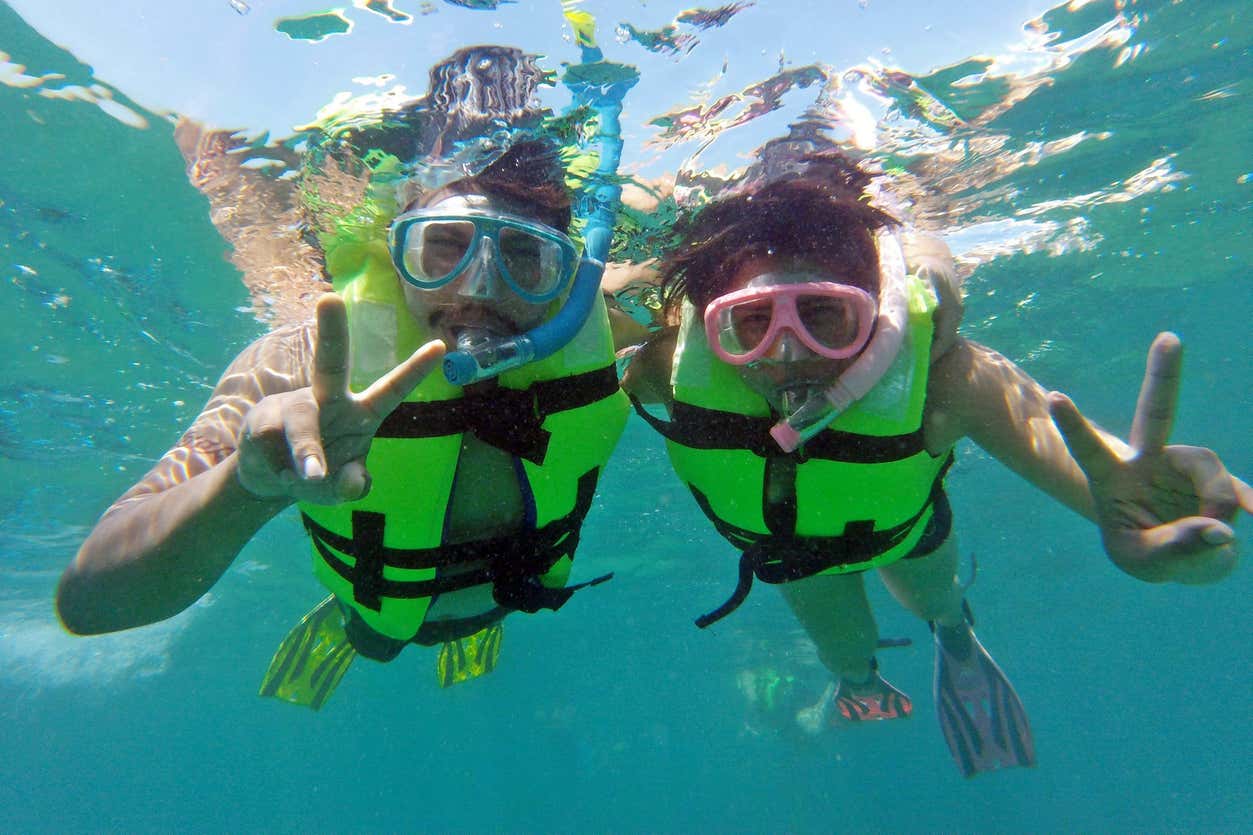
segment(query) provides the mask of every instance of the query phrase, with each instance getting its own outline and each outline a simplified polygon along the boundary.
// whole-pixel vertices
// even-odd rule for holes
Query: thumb
[[[1247,513],[1253,514],[1253,489],[1248,484],[1233,476],[1233,480],[1237,494],[1239,503]]]
[[[1232,573],[1237,565],[1239,553],[1238,544],[1230,527],[1218,521],[1204,517],[1190,517],[1171,524],[1177,528],[1170,543],[1162,553],[1175,554],[1174,558],[1163,562],[1162,566],[1165,571],[1164,579],[1183,584],[1194,585],[1212,584],[1222,580]]]
[[[1179,519],[1146,532],[1150,548],[1174,555],[1183,556],[1232,543],[1235,538],[1233,529],[1221,521],[1209,517],[1196,516]]]
[[[442,360],[446,349],[444,343],[434,340],[423,345],[408,358],[390,371],[357,396],[358,401],[368,408],[381,420],[400,404]]]
[[[1183,518],[1152,528],[1110,537],[1106,546],[1117,564],[1132,575],[1151,582],[1175,581],[1188,582],[1186,575],[1195,574],[1197,569],[1212,576],[1191,582],[1212,582],[1224,576],[1234,565],[1236,552],[1234,531],[1221,521],[1201,516]]]
[[[360,458],[344,464],[336,474],[334,490],[336,497],[342,502],[349,502],[359,500],[367,495],[371,486],[371,479],[364,463]]]

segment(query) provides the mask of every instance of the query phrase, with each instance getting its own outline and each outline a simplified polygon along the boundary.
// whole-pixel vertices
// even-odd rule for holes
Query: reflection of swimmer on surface
[[[792,719],[800,705],[797,701],[796,675],[781,670],[774,665],[767,664],[760,666],[740,669],[736,675],[737,688],[747,703],[748,710],[744,724],[745,731],[753,735],[760,735],[768,729],[782,731],[794,726]]]
[[[757,657],[768,657],[767,661],[755,660],[744,664],[736,671],[736,687],[745,702],[746,708],[743,731],[753,737],[769,733],[785,737],[797,736],[800,730],[811,736],[822,730],[824,719],[806,700],[812,687],[815,668],[820,668],[818,660],[812,657],[812,642],[805,641],[805,648],[800,651],[801,658],[797,658],[797,650],[763,644],[752,653]],[[878,648],[909,647],[913,642],[908,638],[887,638],[878,640]]]
[[[1253,491],[1229,474],[1209,449],[1167,445],[1178,391],[1181,351],[1177,337],[1163,333],[1153,344],[1129,445],[1091,425],[1063,395],[1048,393],[1006,358],[955,333],[962,304],[947,249],[937,241],[913,239],[904,253],[893,231],[899,223],[867,200],[870,178],[836,151],[828,149],[738,190],[679,222],[683,239],[660,266],[664,297],[677,327],[661,332],[635,355],[623,384],[636,400],[665,404],[666,419],[637,408],[666,439],[672,464],[718,532],[742,552],[737,589],[725,604],[697,621],[703,627],[729,614],[746,598],[754,578],[778,585],[834,679],[818,704],[800,715],[808,726],[908,717],[911,700],[881,677],[876,659],[877,628],[863,586],[863,573],[874,568],[904,607],[931,624],[935,640],[937,713],[952,754],[964,774],[1035,762],[1028,718],[1008,681],[974,635],[964,585],[957,581],[957,550],[944,483],[957,440],[967,436],[1061,503],[1097,522],[1111,560],[1130,575],[1151,582],[1213,583],[1231,573],[1237,559],[1231,523],[1242,508],[1253,511]]]
[[[579,228],[583,249],[571,239],[572,196],[554,144],[523,133],[501,147],[500,124],[524,114],[541,78],[530,56],[504,47],[472,47],[433,69],[431,102],[444,108],[439,118],[418,108],[327,126],[301,183],[306,236],[335,291],[317,301],[316,320],[286,325],[260,338],[233,361],[193,426],[147,475],[108,509],[63,575],[56,602],[64,626],[80,635],[126,629],[170,617],[203,596],[266,521],[296,503],[312,542],[315,574],[332,594],[292,631],[275,656],[262,693],[320,708],[356,655],[389,662],[411,643],[443,646],[437,666],[444,686],[492,671],[501,647],[499,622],[510,612],[560,608],[577,588],[566,581],[598,478],[626,421],[628,406],[617,385],[612,341],[598,286],[612,221],[616,135],[603,134],[599,167],[587,180],[597,191]],[[487,143],[474,144],[475,114],[497,131]],[[614,102],[596,100],[602,127]]]

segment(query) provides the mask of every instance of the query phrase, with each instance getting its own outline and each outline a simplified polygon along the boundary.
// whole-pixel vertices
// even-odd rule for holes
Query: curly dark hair
[[[879,288],[878,256],[873,233],[899,223],[894,217],[870,205],[866,191],[872,177],[839,151],[826,151],[805,156],[802,165],[794,174],[755,189],[714,201],[678,226],[682,241],[660,266],[662,293],[668,318],[675,322],[681,302],[688,297],[702,312],[709,302],[729,291],[729,284],[737,266],[749,259],[766,256],[839,268],[846,279],[875,294]]]
[[[527,215],[563,232],[568,231],[572,216],[572,197],[565,184],[564,175],[557,148],[551,143],[540,140],[529,140],[517,143],[477,175],[454,181],[421,199],[421,203],[428,206],[452,195],[480,195],[513,203]]]

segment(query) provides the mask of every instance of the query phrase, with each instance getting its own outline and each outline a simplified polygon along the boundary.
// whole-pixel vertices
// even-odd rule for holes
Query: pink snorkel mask
[[[814,353],[828,359],[844,359],[858,354],[870,339],[877,311],[876,300],[864,290],[806,274],[763,274],[752,281],[763,286],[750,287],[719,297],[707,306],[704,318],[707,341],[717,356],[729,364],[744,365],[757,361],[767,354],[784,330],[789,331]]]
[[[878,302],[863,290],[823,280],[758,288],[752,287],[715,299],[705,313],[706,340],[714,354],[731,365],[745,365],[764,356],[784,329],[792,333],[815,354],[834,359],[857,357],[825,390],[814,389],[807,395],[785,399],[780,420],[769,432],[784,452],[791,452],[832,423],[838,416],[870,391],[883,377],[899,354],[908,321],[908,294],[904,257],[898,240],[888,231],[876,235],[880,270],[880,290]]]

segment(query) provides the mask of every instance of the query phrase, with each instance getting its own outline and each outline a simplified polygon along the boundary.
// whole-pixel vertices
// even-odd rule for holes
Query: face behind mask
[[[770,433],[784,451],[790,452],[825,428],[880,380],[898,353],[907,323],[908,309],[904,259],[895,236],[879,234],[880,297],[877,301],[862,289],[834,281],[830,277],[804,272],[764,272],[750,280],[744,288],[712,301],[705,311],[706,336],[713,352],[725,361],[742,367],[743,380],[769,402],[782,418]]]

